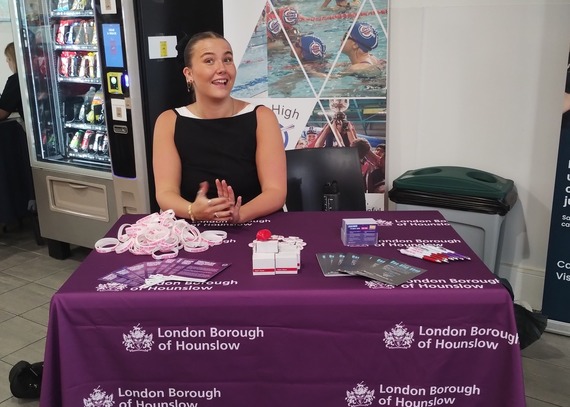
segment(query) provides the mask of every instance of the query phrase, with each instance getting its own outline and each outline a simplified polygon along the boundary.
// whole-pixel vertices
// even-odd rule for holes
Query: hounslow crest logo
[[[381,219],[375,219],[376,223],[380,226],[392,226],[394,222]]]
[[[117,291],[121,291],[125,290],[128,286],[126,284],[111,282],[107,283],[104,283],[97,285],[96,290],[99,292]]]
[[[383,283],[379,281],[369,280],[370,281],[365,281],[365,285],[369,288],[374,289],[392,289],[395,287],[392,285]]]
[[[363,382],[359,382],[355,388],[351,391],[347,391],[345,400],[346,400],[349,407],[362,407],[371,406],[375,398],[374,395],[374,390],[369,390],[367,386]]]
[[[83,399],[84,407],[111,407],[116,403],[113,399],[113,394],[108,395],[98,387],[98,388],[94,389],[93,391],[87,399]]]
[[[399,324],[398,324],[388,332],[384,330],[384,341],[388,349],[409,349],[411,346],[414,340],[413,338],[414,334],[413,332],[408,332],[407,327],[406,329],[401,321]]]
[[[128,352],[137,352],[139,351],[148,352],[152,350],[153,340],[153,334],[146,334],[146,331],[138,325],[133,327],[129,334],[123,334],[123,344]]]

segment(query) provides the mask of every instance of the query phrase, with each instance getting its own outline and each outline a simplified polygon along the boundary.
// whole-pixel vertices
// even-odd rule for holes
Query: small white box
[[[297,268],[300,269],[300,255],[301,251],[300,250],[297,246],[287,243],[280,242],[279,247],[279,253],[284,252],[292,252],[296,254],[297,260]]]
[[[371,218],[357,218],[353,219],[342,219],[341,235],[341,239],[344,245],[349,246],[368,246],[377,244],[378,240],[378,226],[375,220]]]
[[[256,252],[258,253],[253,253],[252,260],[252,267],[253,275],[275,275],[275,253],[260,253]]]
[[[298,274],[298,254],[294,251],[281,251],[275,254],[275,274]]]
[[[278,251],[278,241],[276,240],[268,240],[266,241],[255,241],[254,248],[254,252],[261,253],[277,253]]]

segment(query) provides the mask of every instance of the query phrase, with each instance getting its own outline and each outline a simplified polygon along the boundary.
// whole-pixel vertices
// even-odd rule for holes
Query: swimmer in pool
[[[329,8],[328,6],[331,1],[332,0],[324,0],[324,1],[321,6],[321,10],[325,10],[329,9],[335,11],[347,11],[354,7],[355,8],[356,8],[360,5],[360,1],[356,0],[351,2],[344,0],[336,0],[335,2],[335,6]]]
[[[268,13],[266,18],[267,36],[267,47],[271,50],[284,50],[289,49],[288,37],[291,42],[295,42],[300,35],[299,31],[295,26],[297,25],[299,16],[297,10],[291,7],[283,7],[277,10],[277,14],[272,12]],[[285,30],[282,30],[281,24]]]
[[[345,73],[357,73],[368,72],[377,73],[386,69],[386,60],[377,58],[370,52],[378,46],[378,37],[377,32],[373,26],[364,22],[356,22],[352,28],[346,39],[342,48],[342,53],[348,56],[351,64],[345,71]]]

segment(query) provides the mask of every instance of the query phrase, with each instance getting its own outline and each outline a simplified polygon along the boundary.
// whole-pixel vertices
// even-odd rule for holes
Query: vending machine
[[[185,0],[11,0],[10,5],[19,76],[41,234],[46,239],[50,256],[57,258],[67,257],[71,245],[93,247],[94,242],[103,236],[123,213],[147,213],[158,210],[154,195],[152,168],[152,134],[155,119],[161,112],[187,103],[186,87],[176,47],[179,40],[200,31],[211,30],[223,33],[222,0],[197,3]]]

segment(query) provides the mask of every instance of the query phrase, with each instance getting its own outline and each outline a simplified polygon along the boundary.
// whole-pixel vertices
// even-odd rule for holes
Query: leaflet
[[[114,271],[100,278],[101,281],[124,284],[130,287],[147,287],[158,284],[165,281],[182,281],[203,282],[207,281],[231,265],[229,263],[225,263],[214,261],[208,261],[199,259],[175,258],[140,263],[122,268]]]
[[[420,268],[395,260],[386,259],[378,256],[367,254],[345,253],[317,253],[317,259],[321,270],[326,277],[337,276],[360,276],[376,280],[391,285],[399,285],[422,274],[428,270]]]

